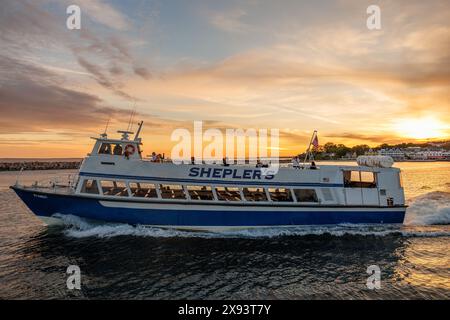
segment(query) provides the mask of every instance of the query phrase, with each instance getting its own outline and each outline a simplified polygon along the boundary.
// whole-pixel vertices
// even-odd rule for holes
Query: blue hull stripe
[[[311,225],[353,223],[403,223],[405,210],[367,208],[356,211],[335,211],[331,208],[320,211],[285,211],[281,208],[275,208],[271,211],[254,211],[242,210],[238,211],[216,210],[176,210],[170,209],[170,204],[166,205],[168,209],[146,209],[105,207],[101,205],[98,199],[77,197],[66,195],[36,195],[31,191],[26,191],[19,189],[14,189],[18,195],[36,215],[48,217],[56,213],[63,214],[69,214],[85,218],[111,222],[116,222],[132,224],[179,226],[267,226],[290,225]]]
[[[185,179],[156,177],[142,176],[120,175],[105,174],[84,172],[80,172],[78,176],[95,177],[101,177],[111,179],[141,180],[146,181],[154,181],[180,183],[191,183],[193,184],[204,183],[221,185],[225,184],[236,185],[256,185],[260,186],[264,185],[277,186],[299,186],[322,187],[343,187],[343,184],[339,184],[311,183],[305,183],[283,182],[271,182],[267,180],[255,181],[230,181],[207,179]]]

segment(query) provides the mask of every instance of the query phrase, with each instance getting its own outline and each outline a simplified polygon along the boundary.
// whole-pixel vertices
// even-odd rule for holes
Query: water
[[[404,227],[346,225],[323,227],[274,228],[262,230],[247,230],[216,235],[204,232],[196,233],[130,226],[121,224],[96,225],[74,217],[65,218],[65,226],[46,227],[27,209],[7,187],[15,181],[17,173],[7,172],[0,173],[0,298],[25,299],[79,298],[158,299],[347,299],[379,299],[450,298],[450,163],[397,163],[402,169],[406,195],[409,206]],[[81,291],[69,291],[66,286],[66,268],[73,264],[80,266],[82,277]],[[22,173],[21,181],[29,183],[52,176],[70,174],[74,171],[34,171]],[[381,290],[367,290],[367,267],[375,264],[381,268]]]

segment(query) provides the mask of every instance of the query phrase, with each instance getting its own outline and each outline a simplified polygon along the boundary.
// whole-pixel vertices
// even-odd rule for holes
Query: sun
[[[401,119],[394,122],[394,129],[400,136],[410,138],[417,139],[421,139],[442,138],[446,136],[445,131],[446,125],[440,121],[432,117],[427,117],[425,118],[419,118]]]

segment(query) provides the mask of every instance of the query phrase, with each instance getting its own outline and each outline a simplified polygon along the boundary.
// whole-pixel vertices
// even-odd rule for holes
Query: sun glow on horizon
[[[438,120],[433,117],[428,117],[424,118],[415,118],[403,119],[399,120],[394,123],[394,129],[397,134],[403,137],[417,139],[443,138],[447,136],[446,131],[449,127],[439,120]]]

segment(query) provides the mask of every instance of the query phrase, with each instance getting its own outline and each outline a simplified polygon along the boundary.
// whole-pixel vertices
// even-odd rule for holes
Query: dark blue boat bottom
[[[352,224],[399,224],[403,223],[406,208],[364,208],[353,210],[343,208],[303,211],[289,211],[279,208],[275,208],[268,211],[230,210],[213,210],[179,210],[155,208],[145,209],[127,207],[128,202],[109,201],[109,206],[105,206],[95,199],[47,194],[43,195],[17,189],[15,191],[33,212],[39,216],[50,217],[56,214],[71,215],[99,221],[125,223],[133,225],[142,225],[180,227],[191,227],[195,229],[202,229],[210,227],[261,227],[307,225],[322,225],[347,223]],[[170,209],[170,204],[165,205]]]

